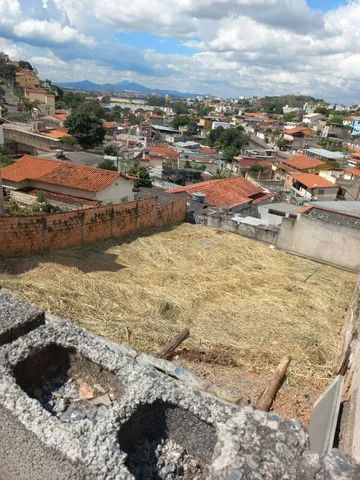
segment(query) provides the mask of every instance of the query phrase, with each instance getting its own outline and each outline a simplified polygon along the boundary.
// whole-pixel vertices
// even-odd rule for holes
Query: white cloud
[[[345,6],[323,13],[310,9],[306,0],[131,0],[125,5],[117,0],[15,0],[0,0],[0,27],[7,38],[11,38],[11,29],[18,39],[38,48],[33,60],[46,75],[64,81],[67,76],[79,81],[86,77],[97,82],[115,81],[128,78],[159,88],[165,87],[198,92],[239,95],[250,93],[269,94],[304,92],[328,98],[351,98],[360,100],[360,0],[351,1]],[[147,32],[169,38],[171,42],[193,49],[197,53],[179,54],[160,53],[153,49],[125,47],[116,38],[119,31]],[[31,2],[41,5],[35,14],[26,10]],[[3,27],[5,10],[7,25]]]
[[[64,26],[55,21],[39,20],[30,19],[32,20],[26,20],[18,24],[14,28],[14,32],[18,37],[26,39],[34,39],[37,41],[45,41],[51,43],[60,44],[74,42],[78,42],[83,45],[90,46],[94,45],[94,40],[80,33],[75,29],[69,26]]]
[[[20,4],[19,0],[0,0],[0,22],[2,23],[6,23],[6,22],[10,23],[15,19],[20,16],[21,10]]]

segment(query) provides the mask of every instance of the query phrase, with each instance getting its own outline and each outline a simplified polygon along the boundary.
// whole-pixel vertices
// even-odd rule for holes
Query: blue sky
[[[38,68],[41,76],[57,81],[74,81],[86,79],[99,83],[127,80],[136,81],[150,87],[209,93],[224,96],[306,93],[336,101],[360,102],[360,0],[347,1],[331,0],[191,0],[133,0],[126,2],[117,0],[0,0],[0,48],[15,58],[27,58]]]

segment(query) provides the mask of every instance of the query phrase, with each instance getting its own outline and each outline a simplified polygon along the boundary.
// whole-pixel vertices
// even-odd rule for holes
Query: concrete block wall
[[[45,215],[17,217],[0,217],[0,256],[17,256],[50,251],[106,240],[113,237],[121,238],[150,228],[184,222],[186,213],[186,199],[181,199],[159,207],[155,196],[126,203]]]
[[[166,479],[265,480],[284,479],[307,480],[360,478],[360,467],[334,450],[324,458],[309,452],[307,432],[295,421],[285,421],[276,415],[228,404],[168,375],[131,349],[86,332],[69,322],[46,315],[42,312],[19,301],[3,289],[0,293],[1,317],[0,330],[18,332],[18,338],[13,335],[0,348],[0,479],[5,480],[33,480],[42,478],[61,479],[136,480]],[[80,415],[73,410],[70,417],[51,406],[48,393],[55,388],[54,377],[59,381],[60,370],[66,381],[85,373],[87,382],[107,382],[114,394],[110,403],[86,405],[85,414]],[[148,449],[167,441],[174,442],[182,447],[202,471],[195,476],[180,469],[185,454],[177,454],[174,460],[164,457],[160,466],[154,462],[154,451]],[[17,330],[22,320],[26,323],[33,317],[39,318],[39,324],[26,332]],[[152,468],[144,473],[144,462],[149,463]],[[77,401],[75,409],[85,408]]]

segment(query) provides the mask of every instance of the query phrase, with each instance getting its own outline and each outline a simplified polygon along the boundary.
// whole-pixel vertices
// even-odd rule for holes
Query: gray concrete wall
[[[276,243],[279,229],[276,227],[272,226],[252,225],[238,222],[225,217],[215,216],[207,216],[207,225],[211,227],[217,228],[244,236],[249,238],[267,243],[274,244]]]
[[[276,246],[281,249],[315,259],[360,272],[360,230],[341,225],[337,225],[301,216],[297,220],[285,218],[283,220],[277,241]]]

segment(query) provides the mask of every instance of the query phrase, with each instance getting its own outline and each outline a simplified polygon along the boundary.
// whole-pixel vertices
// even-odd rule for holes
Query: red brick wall
[[[17,256],[56,250],[78,245],[91,243],[108,239],[112,237],[121,238],[149,228],[183,222],[185,218],[186,208],[186,202],[183,198],[157,208],[156,198],[152,197],[127,203],[54,214],[22,217],[0,217],[0,256]]]

